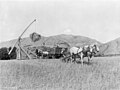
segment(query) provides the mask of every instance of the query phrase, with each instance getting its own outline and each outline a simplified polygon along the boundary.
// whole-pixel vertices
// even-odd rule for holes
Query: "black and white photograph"
[[[0,90],[120,90],[120,0],[0,0]]]

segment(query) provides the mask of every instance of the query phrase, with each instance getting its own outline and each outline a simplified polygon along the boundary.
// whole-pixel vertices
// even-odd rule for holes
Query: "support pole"
[[[23,32],[18,38],[14,45],[12,47],[8,54],[10,55],[12,51],[15,46],[19,41],[19,40],[22,36],[27,30],[36,20],[35,18],[34,21],[31,22]]]
[[[21,42],[20,41],[20,37],[18,40],[18,59],[21,59],[21,49],[20,46],[21,48],[20,44]]]

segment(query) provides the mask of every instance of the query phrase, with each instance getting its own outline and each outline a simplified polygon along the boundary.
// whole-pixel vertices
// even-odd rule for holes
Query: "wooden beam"
[[[22,51],[26,54],[29,59],[31,59],[30,55],[21,47],[20,47]]]

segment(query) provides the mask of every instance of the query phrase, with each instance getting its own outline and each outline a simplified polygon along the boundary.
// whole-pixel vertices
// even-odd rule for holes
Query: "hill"
[[[69,44],[71,46],[79,46],[87,44],[89,44],[97,42],[98,44],[102,44],[101,43],[97,41],[97,40],[82,36],[70,35],[60,34],[62,35],[58,35],[46,37],[42,36],[40,40],[34,43],[32,42],[31,41],[29,37],[25,38],[23,38],[21,42],[23,46],[29,46],[27,45],[38,46],[43,45],[44,42],[46,44],[44,45],[53,46],[57,44],[57,43],[61,43],[65,42]],[[0,43],[0,47],[9,47],[13,45],[15,45],[13,44],[17,41],[15,40],[17,39],[5,42]]]
[[[100,53],[104,55],[120,55],[120,38],[118,38],[116,39],[111,41],[107,43],[101,45],[100,48]]]

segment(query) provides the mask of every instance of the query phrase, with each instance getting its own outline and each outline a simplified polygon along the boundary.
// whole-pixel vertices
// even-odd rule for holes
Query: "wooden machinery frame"
[[[31,59],[31,56],[22,48],[21,43],[21,38],[23,35],[27,30],[36,20],[35,18],[34,21],[32,21],[22,33],[18,38],[14,45],[12,47],[8,54],[10,55],[13,50],[13,49],[16,45],[17,43],[18,47],[18,58],[16,59],[21,59],[21,51],[25,53],[28,58]]]

